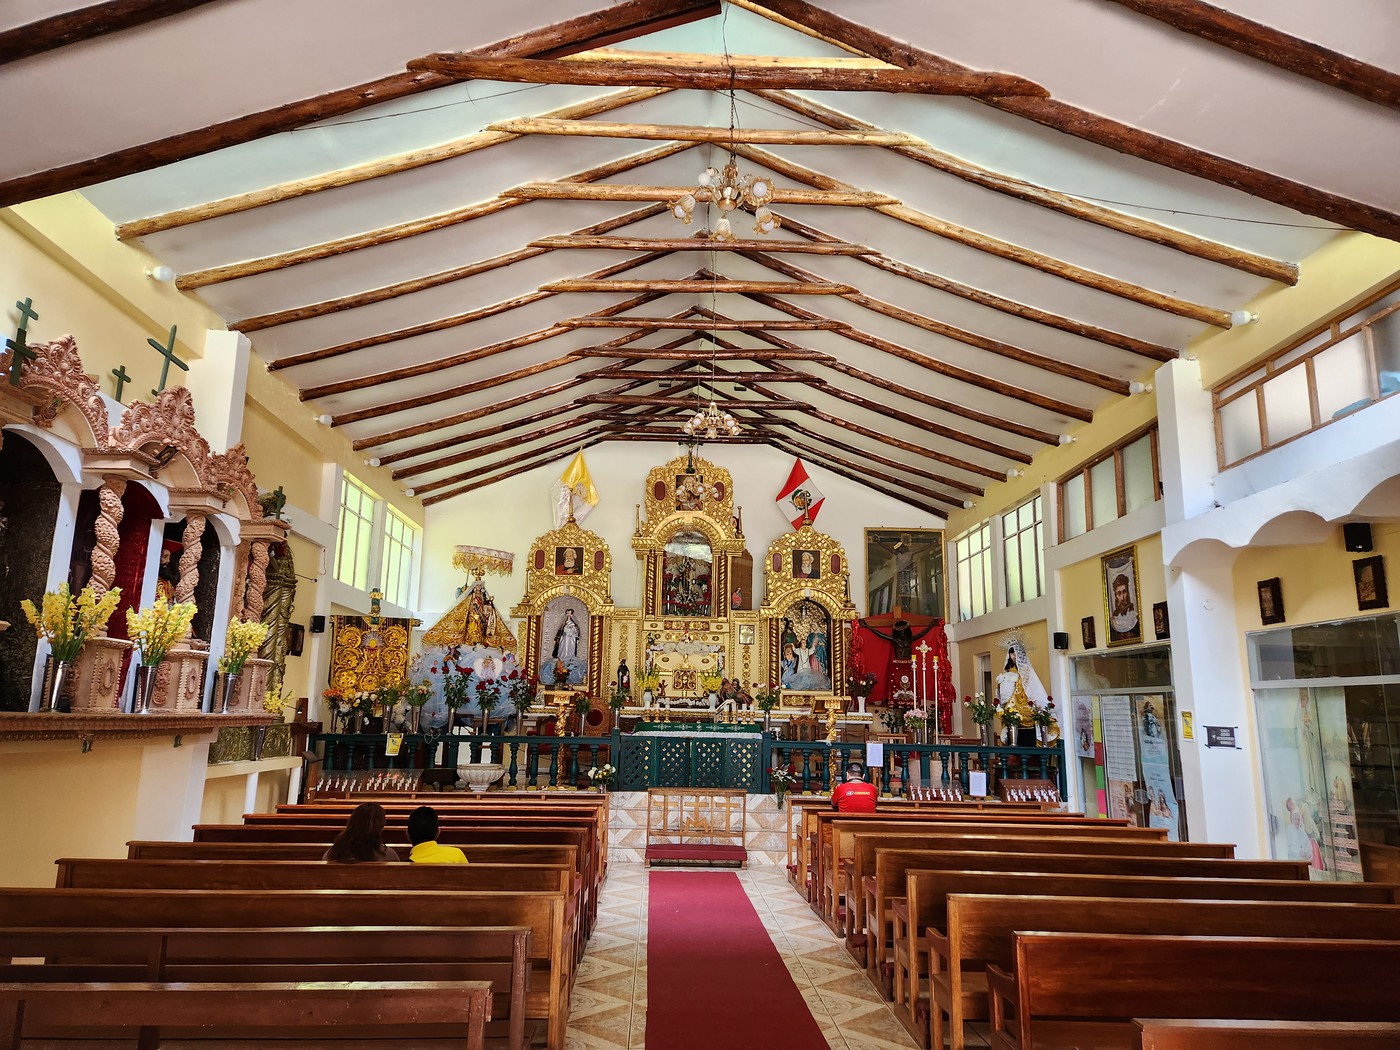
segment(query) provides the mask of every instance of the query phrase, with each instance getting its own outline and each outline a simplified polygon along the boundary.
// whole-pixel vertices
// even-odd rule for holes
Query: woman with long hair
[[[396,851],[384,844],[383,833],[386,816],[384,808],[376,803],[363,803],[352,812],[345,828],[336,838],[323,856],[322,860],[348,863],[367,862],[399,861]]]

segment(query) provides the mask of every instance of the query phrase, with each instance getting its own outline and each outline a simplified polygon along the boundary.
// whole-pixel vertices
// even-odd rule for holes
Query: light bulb
[[[1077,436],[1066,434],[1059,435],[1059,444],[1062,446],[1077,442]]]
[[[969,500],[964,500],[962,504],[963,509],[970,509],[974,506],[973,501]]]
[[[381,465],[381,460],[376,457],[364,460],[365,465],[376,468]]]
[[[174,270],[169,265],[158,265],[147,269],[146,268],[145,273],[148,278],[160,283],[170,283],[174,281],[176,275]]]
[[[406,496],[411,497],[415,496],[415,489],[409,488],[404,490]]]
[[[329,414],[320,414],[314,417],[315,422],[324,425],[330,425],[332,422],[332,416]]]
[[[772,185],[766,179],[756,178],[749,187],[748,195],[754,203],[764,203],[772,199],[773,193]]]
[[[765,234],[770,232],[779,226],[779,222],[767,206],[760,206],[754,211],[755,223],[754,231]]]
[[[717,240],[726,241],[734,239],[730,222],[727,216],[722,216],[717,220],[713,238]]]
[[[1257,323],[1259,319],[1259,314],[1243,309],[1231,312],[1230,317],[1231,327],[1238,327],[1246,324]]]
[[[712,166],[703,170],[698,177],[697,181],[700,186],[708,187],[713,185],[718,182],[720,175],[719,171]]]
[[[1139,381],[1134,381],[1129,384],[1129,393],[1135,395],[1147,392],[1150,392],[1154,389],[1152,384]]]
[[[1010,481],[1010,480],[1024,476],[1024,470],[1017,468],[1012,468],[1007,473],[1007,480]]]

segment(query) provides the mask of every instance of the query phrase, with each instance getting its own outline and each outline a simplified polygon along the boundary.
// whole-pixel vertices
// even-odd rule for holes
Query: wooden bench
[[[257,982],[306,981],[487,981],[492,991],[491,1017],[512,1050],[523,1050],[528,1044],[525,1004],[529,975],[530,931],[525,927],[454,928],[440,927],[334,927],[275,929],[172,928],[76,929],[31,927],[0,930],[0,981],[8,983]],[[18,959],[45,959],[41,965],[17,965]]]
[[[1045,1050],[1070,1047],[1136,1047],[1140,1036],[1130,1019],[1144,1015],[1185,1018],[1236,1015],[1254,1019],[1400,1021],[1400,996],[1379,991],[1377,980],[1400,971],[1400,941],[1174,936],[1066,933],[1017,933],[1014,948],[1014,975],[994,965],[987,969],[992,1018],[992,1047],[998,1050]]]
[[[32,1038],[74,1038],[98,1030],[149,1030],[158,1039],[161,1031],[188,1031],[205,1038],[249,1039],[301,1034],[318,1038],[344,1038],[365,1046],[367,1034],[376,1041],[422,1040],[414,1031],[421,1025],[463,1026],[468,1033],[455,1044],[469,1050],[483,1050],[485,1023],[490,1015],[490,987],[484,982],[458,982],[347,982],[318,986],[295,983],[262,983],[0,984],[0,1050],[20,1050],[22,1040]]]
[[[1308,865],[1301,861],[1265,861],[1204,858],[1159,857],[1150,854],[1132,855],[990,852],[972,854],[954,851],[934,852],[918,851],[893,854],[881,850],[876,857],[877,883],[884,888],[896,882],[907,884],[907,873],[911,868],[955,870],[973,867],[989,871],[1104,874],[1128,876],[1181,877],[1229,880],[1308,882]],[[914,991],[922,976],[925,958],[920,933],[924,927],[910,925],[899,916],[909,913],[894,903],[889,910],[893,953],[893,1000],[912,1009]],[[885,927],[874,924],[886,916],[883,908],[872,914],[871,936],[882,935]],[[877,973],[882,985],[884,974]]]
[[[1400,906],[1338,903],[1096,898],[1053,896],[1002,896],[978,893],[949,895],[944,928],[925,930],[930,981],[929,1032],[932,1046],[943,1046],[943,1015],[948,1014],[952,1050],[960,1050],[964,1044],[964,1022],[988,1018],[985,969],[991,963],[1011,971],[1015,931],[1185,934],[1346,939],[1400,939]],[[904,1010],[918,1022],[922,1014],[920,990],[913,986]]]
[[[532,982],[526,998],[526,1018],[547,1020],[549,1048],[562,1049],[572,979],[573,947],[566,920],[570,900],[562,893],[503,891],[443,891],[413,894],[387,890],[204,890],[38,889],[20,888],[0,894],[0,926],[107,927],[238,927],[353,926],[367,919],[391,918],[406,925],[465,927],[522,926],[531,929]]]
[[[1134,1026],[1141,1030],[1141,1050],[1257,1050],[1313,1050],[1317,1048],[1336,1050],[1397,1050],[1400,1046],[1400,1024],[1387,1022],[1350,1022],[1217,1019],[1134,1019]]]
[[[277,860],[320,861],[327,847],[316,843],[206,843],[133,840],[127,843],[129,860],[207,860],[252,861]],[[478,843],[469,847],[467,854],[469,862],[486,864],[503,863],[562,865],[579,873],[578,847],[571,845],[520,845],[505,843]],[[406,854],[399,858],[406,862]]]

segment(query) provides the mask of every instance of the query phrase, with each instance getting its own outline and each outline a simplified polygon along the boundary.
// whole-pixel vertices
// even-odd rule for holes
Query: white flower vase
[[[644,690],[642,697],[643,704],[648,707],[652,705],[654,701],[654,693],[650,690]]]
[[[857,706],[857,713],[864,716],[867,712],[866,707],[867,697],[863,695],[856,696]]]
[[[716,710],[718,703],[718,694],[714,691],[710,691],[708,695],[708,704],[711,711]]]

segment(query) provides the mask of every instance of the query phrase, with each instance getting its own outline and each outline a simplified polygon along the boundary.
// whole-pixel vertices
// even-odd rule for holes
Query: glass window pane
[[[1365,354],[1364,333],[1358,333],[1321,352],[1314,360],[1315,378],[1318,396],[1320,421],[1324,422],[1347,414],[1368,404],[1371,398],[1369,372]]]
[[[1021,553],[1021,577],[1024,590],[1023,599],[1038,597],[1041,593],[1038,566],[1039,559],[1037,551],[1029,536],[1024,538]]]
[[[1085,479],[1083,474],[1077,474],[1061,485],[1061,500],[1063,509],[1064,535],[1061,539],[1069,539],[1087,532],[1085,509]]]
[[[1118,518],[1117,487],[1114,458],[1111,456],[1091,466],[1089,471],[1090,479],[1092,509],[1091,528],[1096,528]]]
[[[1396,311],[1376,322],[1369,329],[1375,350],[1376,363],[1380,374],[1380,392],[1383,397],[1400,389],[1400,311]]]
[[[1262,446],[1258,416],[1256,396],[1251,392],[1222,407],[1219,411],[1225,464],[1236,462],[1259,451]]]
[[[1151,435],[1145,434],[1140,438],[1123,448],[1124,489],[1126,510],[1130,512],[1155,501],[1157,497],[1153,479],[1151,444]]]
[[[1263,386],[1268,439],[1271,446],[1311,429],[1312,419],[1307,387],[1306,370],[1300,366],[1271,379]]]

